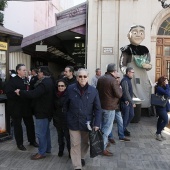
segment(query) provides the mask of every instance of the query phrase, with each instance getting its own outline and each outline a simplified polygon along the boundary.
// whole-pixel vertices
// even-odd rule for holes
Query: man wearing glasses
[[[28,91],[20,89],[15,90],[15,93],[23,100],[27,98],[33,99],[34,101],[33,106],[34,114],[36,118],[36,134],[39,142],[38,153],[35,154],[31,156],[32,161],[33,160],[37,160],[42,159],[46,157],[46,153],[51,153],[51,142],[50,131],[49,127],[51,118],[54,111],[54,104],[55,90],[55,86],[53,81],[51,77],[51,73],[48,67],[49,66],[40,66],[38,73],[38,80],[35,85],[35,89],[33,90]]]
[[[101,107],[98,93],[97,89],[96,89],[88,84],[88,72],[85,68],[80,68],[77,72],[77,83],[68,86],[67,93],[66,101],[64,105],[64,110],[66,113],[67,121],[70,135],[71,147],[71,158],[74,169],[79,170],[81,170],[83,165],[85,165],[85,161],[84,159],[89,147],[88,140],[89,142],[89,134],[88,129],[89,125],[96,130],[98,130],[100,126],[101,122]]]
[[[134,115],[134,107],[136,107],[136,106],[133,101],[132,98],[133,100],[133,89],[132,85],[131,80],[133,77],[134,73],[134,69],[131,67],[127,67],[126,70],[126,74],[122,80],[121,83],[121,85],[123,93],[121,100],[121,106],[123,122],[124,134],[126,136],[130,136],[130,132],[127,129],[127,127],[131,120],[133,119]]]

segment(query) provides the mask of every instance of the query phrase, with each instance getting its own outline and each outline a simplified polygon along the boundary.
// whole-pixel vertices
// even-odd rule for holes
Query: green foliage
[[[4,11],[4,10],[7,6],[7,0],[0,0],[0,10],[3,11]]]
[[[0,12],[0,25],[3,25],[4,18],[4,14]]]

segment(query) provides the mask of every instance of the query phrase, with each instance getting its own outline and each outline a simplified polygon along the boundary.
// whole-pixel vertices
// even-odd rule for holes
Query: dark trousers
[[[63,152],[64,150],[65,145],[64,138],[65,138],[67,145],[68,152],[70,152],[70,137],[68,128],[64,128],[60,127],[61,128],[56,127],[58,135],[58,141],[59,147],[59,151]]]
[[[18,146],[23,144],[23,135],[22,122],[22,118],[26,127],[27,136],[28,140],[28,142],[35,142],[35,130],[33,118],[32,116],[29,116],[25,117],[12,117],[14,129],[14,133],[16,142]]]
[[[134,115],[134,109],[132,104],[130,104],[126,105],[126,104],[122,102],[121,105],[122,112],[123,124],[124,132],[125,130],[132,119],[133,119]]]
[[[158,116],[157,127],[157,132],[155,133],[160,134],[161,134],[161,132],[163,129],[168,123],[168,115],[166,110],[160,110],[162,111],[157,111],[157,113],[159,117]]]

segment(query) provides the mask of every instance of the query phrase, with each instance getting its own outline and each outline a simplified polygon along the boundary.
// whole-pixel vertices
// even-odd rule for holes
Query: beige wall
[[[94,73],[95,68],[100,67],[102,71],[102,74],[104,74],[106,70],[106,65],[112,62],[116,63],[118,66],[120,54],[120,49],[121,47],[129,44],[129,41],[127,37],[127,34],[131,25],[135,24],[139,24],[145,26],[146,32],[146,37],[144,41],[143,41],[141,45],[145,45],[149,50],[151,54],[151,58],[153,66],[152,70],[148,72],[148,74],[152,82],[156,81],[155,80],[155,68],[156,46],[156,42],[157,32],[160,25],[167,16],[169,12],[169,8],[167,9],[162,9],[160,2],[153,0],[92,0],[94,1],[89,0],[88,21],[88,39],[87,62],[87,67],[90,72],[91,73]],[[103,54],[103,47],[113,48],[113,54],[107,55],[109,54]],[[90,78],[94,75],[90,74]]]

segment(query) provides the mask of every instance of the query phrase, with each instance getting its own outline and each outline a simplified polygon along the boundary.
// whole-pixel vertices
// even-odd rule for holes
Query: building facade
[[[106,70],[106,65],[112,62],[116,63],[119,69],[119,58],[121,54],[120,48],[126,45],[130,44],[127,36],[130,26],[134,24],[143,25],[145,28],[145,39],[141,45],[145,45],[149,50],[151,55],[151,59],[152,69],[148,72],[151,82],[154,83],[160,75],[167,75],[170,79],[170,29],[169,25],[170,9],[168,8],[166,9],[162,8],[161,3],[156,0],[104,0],[89,0],[88,2],[89,6],[88,11],[88,39],[87,62],[87,66],[91,73],[94,73],[95,68],[101,67],[103,74]]]
[[[8,1],[8,5],[4,12],[4,27],[8,28],[21,34],[25,37],[45,29],[47,29],[56,25],[55,14],[60,12],[74,5],[73,0],[51,0],[49,1],[32,1],[28,2],[24,1]],[[20,49],[17,50],[13,50],[16,52],[11,51],[9,55],[9,69],[15,69],[15,66],[19,63],[24,63],[28,69],[29,70],[31,66],[31,56],[27,54],[22,53]]]

